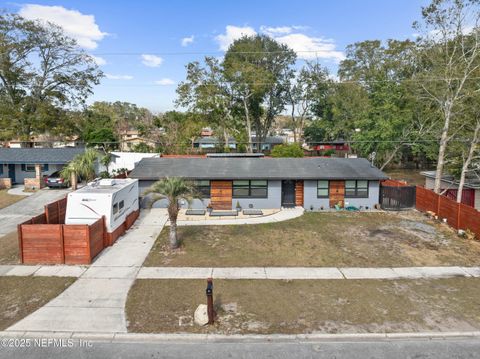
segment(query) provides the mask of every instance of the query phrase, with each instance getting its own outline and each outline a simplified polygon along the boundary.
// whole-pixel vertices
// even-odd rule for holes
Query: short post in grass
[[[208,278],[207,281],[206,295],[207,297],[207,305],[208,323],[209,325],[214,324],[214,319],[216,314],[214,310],[213,299],[213,283],[212,278]]]

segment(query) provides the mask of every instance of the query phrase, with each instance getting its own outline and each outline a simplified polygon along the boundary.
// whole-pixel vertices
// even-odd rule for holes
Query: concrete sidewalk
[[[137,278],[142,279],[204,279],[210,277],[220,279],[282,279],[286,280],[305,279],[313,279],[317,280],[328,279],[409,279],[463,277],[480,277],[480,267],[465,267],[454,266],[450,267],[416,267],[382,268],[362,268],[308,267],[238,267],[216,268],[190,267],[142,267],[138,273]]]
[[[68,266],[64,265],[46,266],[0,265],[0,276],[41,276],[74,277],[98,279],[123,279],[128,278],[151,279],[204,279],[210,277],[220,279],[366,279],[400,279],[433,278],[466,277],[480,277],[480,267],[462,267],[458,266],[442,267],[407,267],[385,268],[363,268],[355,267],[347,268],[325,267],[224,267],[220,268],[204,267],[141,267],[141,258],[146,255],[147,246],[138,246],[132,249],[136,250],[138,255],[131,256],[124,250],[126,243],[122,248],[113,246],[110,255],[99,258],[90,268],[83,266]],[[112,265],[107,265],[108,260]]]
[[[132,228],[111,247],[107,248],[89,268],[84,267],[54,266],[23,266],[23,270],[19,265],[8,271],[6,275],[58,275],[77,274],[80,278],[66,290],[43,307],[7,329],[7,331],[57,331],[72,332],[76,331],[110,333],[114,332],[125,333],[127,329],[124,310],[128,292],[139,270],[167,219],[167,212],[163,209],[153,209],[149,211],[143,211],[140,217]]]

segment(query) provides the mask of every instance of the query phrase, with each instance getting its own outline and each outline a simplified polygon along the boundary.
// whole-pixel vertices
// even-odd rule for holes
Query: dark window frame
[[[124,200],[121,200],[119,203],[119,211],[123,209],[125,205],[124,202]]]
[[[117,214],[119,211],[119,207],[118,202],[116,203],[114,203],[113,208],[113,215]]]
[[[256,198],[260,199],[264,198],[268,198],[268,194],[269,182],[268,180],[258,179],[256,180],[233,180],[232,183],[232,198]],[[248,194],[246,195],[235,195],[235,182],[237,181],[248,181],[248,187],[247,185],[239,186],[237,184],[237,188],[248,189]],[[256,195],[252,195],[252,189],[266,189],[265,195],[260,196]],[[264,181],[266,182],[265,186],[252,185],[252,181]]]
[[[330,194],[330,181],[328,180],[317,180],[317,198],[329,198]],[[318,190],[321,189],[326,189],[324,188],[319,188],[319,183],[320,181],[325,182],[327,182],[327,188],[326,186],[327,191],[327,195],[325,196],[319,196],[318,194]]]
[[[347,198],[369,198],[369,185],[370,181],[368,180],[345,180],[345,193],[344,197]],[[347,187],[346,185],[348,181],[354,181],[355,183],[355,188],[354,186],[355,194],[353,195],[347,195]],[[358,192],[359,192],[358,189],[359,189],[358,184],[359,181],[366,182],[367,184],[366,190],[366,194],[365,195],[363,194],[359,195]]]
[[[211,181],[209,180],[195,180],[194,183],[193,183],[196,190],[198,192],[202,194],[202,198],[210,198],[211,196]],[[208,186],[206,185],[197,185],[199,184],[197,183],[203,181],[208,181]]]

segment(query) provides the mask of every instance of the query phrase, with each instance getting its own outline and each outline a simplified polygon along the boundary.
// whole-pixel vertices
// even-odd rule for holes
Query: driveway
[[[0,237],[6,234],[16,230],[17,224],[21,223],[36,215],[42,213],[46,204],[53,202],[66,196],[71,190],[69,189],[51,189],[45,188],[22,200],[0,210],[0,223],[2,224],[0,227]]]

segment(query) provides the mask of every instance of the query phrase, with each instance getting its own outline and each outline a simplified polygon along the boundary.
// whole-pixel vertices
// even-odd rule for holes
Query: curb
[[[328,334],[319,333],[315,334],[282,334],[260,335],[252,334],[244,335],[234,334],[230,335],[214,334],[160,333],[156,334],[140,333],[110,333],[88,332],[59,332],[37,331],[0,331],[0,338],[40,338],[77,339],[88,340],[97,342],[118,343],[151,343],[171,341],[208,342],[287,342],[334,341],[405,340],[412,339],[445,340],[451,338],[473,338],[480,339],[480,331],[440,332],[382,333],[350,333]]]

